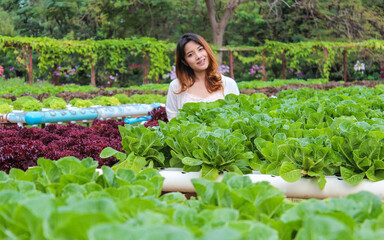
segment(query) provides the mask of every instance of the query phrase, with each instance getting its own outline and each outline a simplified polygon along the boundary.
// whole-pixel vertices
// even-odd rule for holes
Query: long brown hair
[[[221,76],[218,72],[218,66],[215,55],[206,40],[200,36],[196,34],[192,33],[185,33],[179,40],[177,44],[176,53],[176,62],[175,67],[176,75],[181,86],[180,91],[176,93],[181,93],[185,91],[195,83],[195,75],[193,69],[186,63],[185,56],[185,46],[188,42],[193,41],[202,46],[206,50],[208,57],[209,62],[208,67],[206,71],[205,84],[208,91],[210,93],[214,92],[222,88],[222,83]]]

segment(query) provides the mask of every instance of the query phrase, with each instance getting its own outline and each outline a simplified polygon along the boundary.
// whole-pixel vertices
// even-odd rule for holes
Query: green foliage
[[[0,103],[0,113],[3,114],[9,113],[12,112],[11,106],[9,104],[5,103]]]
[[[134,127],[128,124],[123,127],[119,126],[119,129],[122,136],[122,141],[123,149],[126,153],[122,153],[111,148],[107,148],[102,151],[100,155],[101,158],[106,158],[114,156],[119,160],[119,163],[112,167],[115,170],[121,168],[127,168],[132,169],[136,172],[138,172],[147,165],[151,167],[158,166],[163,167],[165,159],[164,155],[161,151],[164,147],[161,141],[157,136],[157,133],[151,130],[151,128],[147,128],[141,125],[137,127]]]
[[[168,82],[167,84],[148,84],[137,86],[132,86],[126,89],[131,89],[145,91],[156,90],[167,91],[169,86]]]
[[[130,98],[125,94],[117,94],[113,96],[117,99],[118,99],[121,104],[126,104],[130,102]]]
[[[234,54],[242,63],[261,63],[263,59],[262,54],[263,52],[265,55],[266,68],[268,72],[268,68],[275,63],[280,64],[282,63],[282,53],[285,53],[285,57],[288,64],[287,67],[290,69],[294,69],[300,72],[304,72],[300,68],[303,62],[317,66],[323,78],[328,79],[332,66],[336,65],[340,60],[335,57],[338,56],[342,56],[342,52],[345,50],[349,52],[357,52],[363,49],[369,50],[373,50],[381,52],[384,50],[384,41],[375,39],[365,41],[359,42],[336,42],[314,41],[309,41],[294,43],[287,43],[272,41],[266,41],[264,45],[259,47],[245,47],[248,49],[252,49],[252,56],[243,56],[238,52],[234,52]],[[231,46],[227,46],[228,49],[242,49],[240,48]]]
[[[75,99],[72,99],[69,103],[75,107],[80,108],[86,108],[90,107],[94,105],[92,101],[90,100],[85,100],[77,98],[73,98]]]
[[[125,102],[129,104],[134,103],[141,103],[145,104],[158,103],[165,103],[166,101],[166,96],[154,94],[135,94],[131,96],[130,96],[127,102]]]
[[[0,30],[0,36],[20,36],[21,41],[11,41],[6,55],[2,61],[9,68],[15,66],[19,74],[26,75],[29,46],[33,51],[34,77],[48,79],[55,70],[55,64],[80,65],[83,77],[74,80],[84,84],[90,81],[86,76],[94,65],[96,73],[118,71],[124,74],[127,70],[127,66],[132,63],[132,57],[141,63],[145,55],[150,56],[149,77],[155,79],[170,69],[169,58],[173,63],[176,40],[185,32],[196,32],[212,43],[212,33],[216,31],[210,25],[205,1],[178,2],[173,0],[144,1],[125,1],[115,0],[109,1],[93,0],[89,1],[79,0],[57,2],[48,0],[40,0],[24,2],[5,0],[0,3],[0,18],[3,24]],[[334,42],[353,43],[370,39],[381,39],[384,22],[382,18],[384,7],[381,1],[342,0],[335,4],[331,1],[325,1],[308,4],[292,1],[247,1],[240,4],[233,13],[225,29],[223,45],[238,48],[245,46],[250,49],[254,48],[255,52],[249,54],[242,52],[237,56],[245,62],[261,65],[261,51],[266,53],[267,78],[281,78],[281,50],[287,51],[287,64],[313,78],[323,77],[338,81],[342,71],[338,65],[342,60],[343,47],[334,54],[330,48],[328,59],[325,63],[324,40]],[[360,47],[359,55],[370,55],[370,65],[382,65],[383,53]],[[214,1],[217,20],[221,20],[229,1]],[[235,62],[236,78],[246,80],[248,67]],[[272,45],[270,41],[287,44],[276,49],[261,47],[265,44]],[[41,41],[37,38],[32,41],[23,41],[21,37],[46,37]],[[324,46],[311,50],[306,42]],[[290,49],[292,43],[303,46],[300,53],[300,48]],[[56,43],[54,39],[64,39],[63,44]],[[154,39],[167,41],[162,43],[153,43]],[[223,54],[226,58],[223,64],[228,64],[228,54]],[[377,80],[377,71],[370,75]],[[338,74],[329,75],[330,68]],[[97,85],[106,85],[100,83],[101,79],[96,79]],[[134,79],[136,84],[143,79]],[[136,39],[140,39],[140,43],[134,43]],[[15,65],[15,58],[19,64]],[[165,55],[163,49],[167,51]]]
[[[207,39],[212,40],[212,30],[208,19],[205,1],[182,2],[171,0],[164,0],[152,1],[148,0],[138,1],[126,1],[114,0],[106,2],[101,0],[56,2],[45,0],[38,0],[21,4],[17,1],[5,0],[0,3],[2,11],[1,20],[5,23],[2,35],[35,36],[44,36],[53,38],[74,40],[95,39],[123,39],[133,36],[148,36],[175,42],[182,33],[189,32],[197,32]],[[293,42],[313,40],[319,41],[329,39],[336,41],[358,40],[381,37],[383,5],[380,0],[366,1],[354,0],[350,1],[342,0],[336,5],[329,1],[324,1],[313,4],[304,4],[291,1],[282,2],[250,1],[240,4],[229,20],[224,40],[225,45],[262,45],[266,39],[284,42]],[[217,19],[221,19],[229,1],[215,1],[215,8]],[[361,14],[353,14],[357,12]]]
[[[47,82],[42,83],[40,82],[35,83],[31,86],[26,84],[24,80],[17,78],[13,79],[8,79],[0,82],[2,84],[2,88],[0,90],[0,95],[12,94],[16,96],[19,96],[26,93],[30,93],[38,95],[44,93],[52,95],[57,95],[55,94],[61,93],[65,91],[72,92],[90,92],[99,89],[92,86],[81,86],[72,84],[70,85],[59,86],[55,86]]]
[[[182,110],[175,119],[166,124],[160,122],[160,127],[151,130],[151,143],[157,142],[156,149],[161,157],[168,156],[163,163],[167,167],[183,168],[184,171],[200,171],[203,178],[216,179],[221,172],[249,173],[253,170],[258,170],[264,174],[279,175],[288,182],[294,182],[304,177],[316,179],[320,189],[324,189],[326,182],[325,176],[332,175],[340,176],[349,184],[356,185],[364,179],[379,181],[384,179],[383,132],[384,115],[382,108],[383,101],[382,97],[383,89],[379,87],[375,89],[363,87],[335,88],[327,91],[318,91],[308,88],[282,91],[276,98],[261,98],[257,95],[228,95],[225,99],[210,103],[189,103],[184,105]],[[136,142],[143,142],[141,135],[132,133],[140,128],[131,127],[124,135],[130,135],[130,140],[122,143],[127,146]],[[134,169],[138,170],[150,163],[147,158],[137,150],[135,155],[143,158],[127,157],[133,161],[140,160]],[[131,154],[130,148],[124,147],[127,156]],[[116,167],[132,167],[131,165],[121,166]]]
[[[43,106],[44,108],[57,109],[66,109],[66,103],[62,98],[54,97],[49,97],[43,101]]]
[[[289,84],[304,84],[308,85],[313,84],[324,84],[328,82],[328,80],[326,79],[308,79],[308,80],[290,79],[284,80],[280,79],[275,79],[271,81],[266,81],[266,82],[258,80],[252,81],[246,81],[238,82],[237,84],[240,90],[248,89],[252,89],[266,87],[280,87]]]
[[[68,102],[73,106],[79,108],[88,108],[96,105],[107,106],[117,106],[123,104],[144,104],[161,103],[165,103],[166,99],[166,96],[159,95],[153,94],[145,94],[141,95],[137,94],[133,95],[130,97],[124,94],[118,94],[113,97],[98,96],[92,99],[84,100],[79,98],[75,98]],[[1,108],[0,112],[6,113],[12,112],[12,109],[18,110],[29,111],[39,111],[43,108],[56,109],[67,109],[67,104],[62,98],[56,97],[50,97],[42,101],[42,103],[32,97],[24,97],[26,96],[17,98],[17,100],[13,102],[9,99],[0,98],[0,102]]]
[[[266,36],[267,24],[268,24],[263,15],[260,11],[260,2],[250,1],[243,4],[239,5],[238,9],[234,12],[232,17],[229,22],[227,28],[227,34],[232,36],[231,37],[227,37],[228,41],[228,45],[236,46],[237,45],[242,45],[255,46],[262,45]],[[237,26],[243,26],[240,28]]]
[[[3,24],[0,27],[0,35],[4,35],[13,36],[15,35],[15,26],[13,20],[14,18],[13,13],[7,12],[0,6],[0,20]]]
[[[332,198],[324,200],[303,200],[295,204],[288,200],[281,191],[266,182],[252,182],[250,178],[233,173],[225,173],[220,182],[199,178],[191,180],[197,194],[197,198],[186,199],[182,194],[176,192],[161,194],[164,179],[156,169],[148,168],[136,173],[129,169],[119,169],[115,172],[105,166],[97,170],[98,164],[90,158],[80,160],[73,157],[67,157],[54,161],[40,158],[37,166],[24,171],[12,168],[9,174],[0,171],[0,234],[1,238],[28,239],[124,239],[128,237],[132,239],[219,239],[312,239],[320,237],[327,239],[379,239],[383,231],[383,211],[382,202],[379,197],[367,192],[362,192],[339,198]]]
[[[92,99],[91,102],[93,103],[92,105],[110,106],[112,106],[121,105],[121,104],[117,98],[113,97],[100,96]],[[76,106],[76,103],[75,104]]]
[[[147,76],[149,79],[157,77],[165,73],[171,69],[170,65],[169,50],[175,47],[173,44],[147,37],[126,39],[93,40],[78,41],[68,40],[57,40],[46,38],[38,38],[10,37],[0,36],[0,46],[4,51],[11,52],[15,55],[20,63],[26,68],[28,67],[26,55],[30,51],[38,53],[38,71],[45,74],[51,71],[56,70],[55,67],[75,56],[82,59],[82,70],[86,71],[93,70],[94,74],[95,67],[100,65],[101,61],[104,61],[103,67],[108,72],[118,72],[123,73],[128,72],[127,63],[129,56],[139,56],[149,61],[149,71]],[[322,78],[329,79],[331,68],[339,63],[344,50],[350,54],[360,52],[365,49],[380,55],[384,48],[384,41],[373,39],[367,41],[357,42],[338,42],[310,41],[294,43],[286,43],[274,41],[267,41],[261,46],[254,47],[226,46],[227,49],[234,51],[234,56],[244,64],[253,64],[265,61],[266,74],[273,78],[277,78],[281,77],[281,70],[277,70],[274,76],[268,73],[272,73],[277,66],[281,66],[282,62],[282,54],[285,54],[288,69],[294,70],[301,73],[306,71],[300,68],[307,65],[319,72]],[[236,50],[238,50],[247,49],[252,51],[246,57]]]
[[[84,41],[64,40],[57,40],[48,38],[12,37],[0,36],[0,48],[6,51],[13,51],[18,57],[23,65],[27,67],[27,60],[22,57],[25,52],[30,50],[38,52],[38,69],[45,74],[48,70],[57,66],[74,54],[83,59],[83,63],[86,69],[91,70],[102,58],[106,63],[105,68],[111,71],[119,70],[123,72],[127,70],[124,63],[130,54],[135,56],[140,55],[144,58],[147,54],[149,57],[149,66],[148,79],[166,72],[170,67],[168,52],[168,47],[166,42],[147,37],[126,39],[122,40],[103,40],[97,41],[89,39]]]
[[[11,99],[1,98],[0,99],[0,104],[5,104],[3,103],[9,104],[13,101]]]
[[[43,104],[38,100],[32,97],[26,96],[25,96],[17,99],[16,101],[12,102],[12,105],[14,110],[33,111],[41,111],[43,106]]]

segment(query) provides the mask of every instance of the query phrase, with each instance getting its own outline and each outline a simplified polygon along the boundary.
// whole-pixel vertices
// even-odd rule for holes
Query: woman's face
[[[204,71],[208,68],[209,64],[209,60],[208,55],[206,51],[203,47],[203,46],[193,41],[189,41],[184,47],[185,57],[184,57],[187,63],[195,72],[199,72]]]

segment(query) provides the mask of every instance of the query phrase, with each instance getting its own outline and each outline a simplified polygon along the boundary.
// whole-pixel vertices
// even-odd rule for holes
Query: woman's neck
[[[196,71],[194,72],[195,78],[195,82],[204,82],[206,77],[205,71],[197,72]]]

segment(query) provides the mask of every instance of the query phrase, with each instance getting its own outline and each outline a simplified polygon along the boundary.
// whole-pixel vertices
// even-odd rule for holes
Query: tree
[[[266,39],[268,39],[268,30],[267,23],[262,12],[262,5],[256,1],[250,1],[249,3],[240,5],[236,11],[233,14],[227,26],[225,35],[227,36],[224,40],[223,45],[240,46],[238,45],[251,46],[259,46],[264,44]]]
[[[229,20],[236,9],[240,4],[250,1],[248,0],[229,0],[226,4],[221,0],[216,1],[214,0],[205,0],[212,29],[213,39],[213,44],[217,46],[223,46],[223,42],[225,30]],[[222,60],[222,56],[220,53],[218,56],[218,61],[220,64]],[[220,17],[221,14],[221,19]]]
[[[269,33],[268,39],[277,41],[292,42],[311,40],[338,41],[359,41],[374,38],[381,38],[384,32],[384,20],[382,16],[384,12],[384,2],[380,0],[365,1],[361,0],[330,0],[326,1],[314,0],[267,0],[262,5],[262,12],[268,25]]]
[[[2,23],[0,27],[0,35],[14,36],[15,34],[14,17],[13,15],[5,11],[0,7],[0,22]]]

